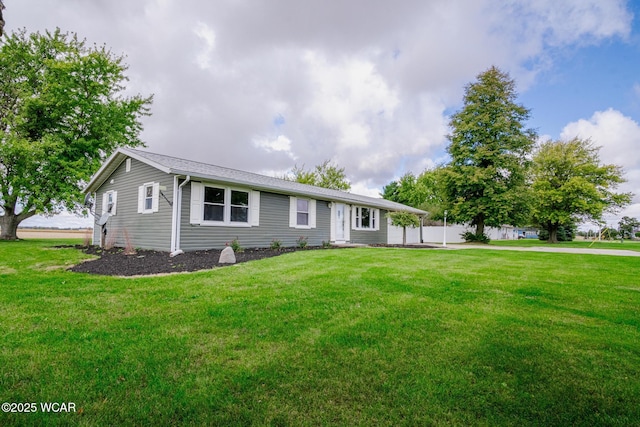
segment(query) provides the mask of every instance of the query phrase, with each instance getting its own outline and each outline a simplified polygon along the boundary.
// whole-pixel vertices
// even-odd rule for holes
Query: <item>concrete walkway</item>
[[[519,247],[503,246],[481,245],[459,244],[449,244],[445,247],[436,244],[434,245],[430,244],[430,246],[438,246],[439,249],[450,250],[472,249],[495,250],[523,251],[540,252],[565,253],[599,255],[626,256],[640,257],[640,251],[609,249],[585,248],[545,247]]]

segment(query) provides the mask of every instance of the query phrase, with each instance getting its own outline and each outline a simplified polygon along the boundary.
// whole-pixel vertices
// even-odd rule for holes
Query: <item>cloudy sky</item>
[[[323,1],[271,0],[4,0],[7,32],[24,27],[33,32],[59,27],[127,56],[130,93],[155,94],[151,117],[145,119],[143,137],[150,151],[271,175],[281,175],[296,165],[310,168],[328,158],[346,169],[354,192],[376,196],[384,185],[408,171],[416,173],[446,160],[448,116],[460,108],[465,85],[493,64],[510,73],[518,85],[519,101],[533,111],[529,125],[545,138],[591,137],[601,148],[602,161],[623,165],[628,181],[621,189],[639,194],[624,214],[640,217],[640,31],[638,2],[619,0],[327,0]]]

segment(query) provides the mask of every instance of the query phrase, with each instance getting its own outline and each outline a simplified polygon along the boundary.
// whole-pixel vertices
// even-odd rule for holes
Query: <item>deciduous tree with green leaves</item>
[[[144,145],[139,136],[142,129],[141,118],[149,113],[152,96],[124,96],[127,68],[121,56],[117,56],[105,47],[89,47],[74,34],[63,33],[58,29],[53,32],[27,34],[26,29],[13,33],[4,38],[0,47],[0,214],[1,240],[15,240],[18,225],[24,220],[36,214],[54,214],[65,208],[75,211],[79,209],[82,198],[81,189],[107,156],[118,147]]]
[[[537,137],[535,131],[524,127],[531,111],[516,102],[517,95],[514,79],[494,66],[477,76],[477,81],[466,85],[463,108],[452,116],[449,124],[452,131],[448,138],[450,142],[448,149],[451,159],[444,171],[444,187],[449,214],[456,222],[474,225],[476,236],[483,236],[485,226],[499,227],[504,224],[518,225],[526,221],[528,212],[526,192],[527,160]]]
[[[619,231],[622,235],[623,239],[626,238],[631,239],[634,235],[634,230],[640,227],[640,221],[636,218],[630,217],[625,215],[618,223],[619,227]]]
[[[302,167],[295,166],[292,171],[292,175],[284,178],[301,183],[331,189],[347,191],[352,187],[346,176],[345,169],[338,166],[330,162],[330,160],[325,160],[322,164],[316,165],[314,170],[306,170]]]
[[[435,168],[426,170],[416,177],[413,173],[409,172],[397,180],[391,182],[387,185],[383,187],[381,195],[384,199],[393,201],[424,210],[428,212],[428,219],[433,220],[442,219],[444,210],[443,206],[444,200],[442,185],[442,167]]]
[[[404,228],[403,229],[403,246],[406,245],[406,228],[411,227],[415,228],[420,226],[420,220],[417,215],[409,212],[399,211],[389,212],[387,215],[391,220],[392,225]]]
[[[583,221],[599,221],[605,212],[613,212],[631,201],[631,193],[617,193],[613,191],[620,183],[624,182],[622,170],[619,166],[600,163],[599,150],[591,141],[576,138],[569,141],[548,141],[540,145],[534,156],[532,178],[532,219],[549,233],[548,241],[554,243],[558,241],[558,230],[561,225]]]

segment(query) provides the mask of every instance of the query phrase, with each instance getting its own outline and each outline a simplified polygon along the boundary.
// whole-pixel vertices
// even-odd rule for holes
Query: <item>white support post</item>
[[[446,247],[446,242],[447,224],[447,212],[445,209],[444,214],[444,224],[443,231],[444,229],[443,236],[443,247]]]

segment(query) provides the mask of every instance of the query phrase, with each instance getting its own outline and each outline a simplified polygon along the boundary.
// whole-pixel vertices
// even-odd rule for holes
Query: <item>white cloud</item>
[[[520,34],[535,40],[540,40],[554,46],[577,43],[582,44],[593,43],[613,36],[628,37],[633,17],[625,8],[625,1],[620,0],[606,1],[565,0],[559,2],[555,0],[513,0],[507,1],[511,26],[509,31],[518,32],[516,25],[520,24]]]
[[[601,146],[600,153],[601,162],[609,164],[615,164],[623,167],[627,181],[619,186],[618,191],[634,193],[634,203],[640,203],[640,125],[632,119],[613,109],[609,109],[605,111],[595,112],[590,119],[583,119],[567,124],[561,133],[561,139],[570,139],[577,137],[584,139],[590,138],[597,146]],[[619,216],[629,215],[631,211],[635,212],[637,205],[626,208]]]
[[[307,52],[304,57],[309,77],[308,83],[312,89],[306,116],[318,120],[329,129],[334,129],[337,135],[336,147],[338,151],[367,147],[372,141],[372,128],[377,121],[390,119],[399,102],[397,94],[377,72],[373,63],[359,58],[351,58],[337,62],[332,62],[327,58],[316,52]]]
[[[620,216],[620,217],[624,216],[628,216],[634,218],[640,219],[640,203],[636,203],[629,206],[624,210]]]
[[[604,162],[616,164],[624,167],[629,170],[640,169],[640,125],[632,119],[613,109],[596,112],[588,119],[581,119],[565,126],[561,133],[561,139],[570,139],[574,137],[589,138],[597,145],[602,147],[600,151],[601,158]]]
[[[381,189],[378,189],[370,185],[366,182],[360,182],[353,184],[353,182],[350,191],[351,192],[362,195],[376,198],[380,198],[380,193]]]
[[[204,46],[201,52],[198,53],[196,57],[196,62],[200,68],[205,69],[210,68],[211,62],[211,54],[214,50],[216,38],[215,33],[208,25],[202,22],[198,22],[194,30],[194,32],[198,37],[204,41]]]
[[[288,153],[291,158],[295,158],[291,150],[291,140],[283,135],[278,135],[276,139],[270,140],[267,138],[262,137],[254,139],[254,145],[259,148],[266,150],[268,152],[276,151],[277,152],[283,152]]]

